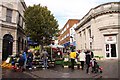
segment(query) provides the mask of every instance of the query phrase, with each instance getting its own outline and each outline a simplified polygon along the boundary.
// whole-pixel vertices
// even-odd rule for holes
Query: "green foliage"
[[[37,46],[33,49],[37,51],[40,50],[40,46]]]
[[[44,45],[42,44],[46,45],[50,44],[51,37],[55,36],[56,34],[57,36],[58,29],[58,25],[57,21],[53,15],[52,13],[51,15],[51,11],[48,10],[46,6],[42,6],[39,4],[40,5],[29,6],[25,12],[24,17],[25,15],[25,26],[26,26],[25,28],[26,34],[30,36],[32,39],[32,40],[37,41],[39,44]],[[44,41],[43,39],[44,37]]]
[[[38,50],[40,50],[40,46],[35,46],[37,47],[30,46],[30,49],[33,49],[37,51]]]
[[[55,63],[57,65],[62,65],[63,64],[63,60],[56,60]]]

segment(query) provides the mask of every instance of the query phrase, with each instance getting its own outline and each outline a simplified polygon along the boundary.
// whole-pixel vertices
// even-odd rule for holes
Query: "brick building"
[[[73,25],[78,23],[80,21],[77,19],[69,19],[62,29],[60,31],[60,36],[58,38],[58,42],[61,46],[62,44],[67,50],[70,46],[70,37],[71,39],[70,33],[70,29]]]

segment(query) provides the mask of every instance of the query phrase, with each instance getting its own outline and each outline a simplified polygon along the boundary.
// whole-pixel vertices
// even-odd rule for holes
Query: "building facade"
[[[69,19],[62,29],[60,31],[60,35],[58,39],[58,43],[61,45],[63,45],[67,50],[70,46],[70,37],[71,39],[70,33],[70,29],[73,25],[78,23],[80,21],[77,19]]]
[[[24,19],[24,12],[27,7],[26,6],[25,2],[22,1],[24,0],[9,0],[11,1],[5,0],[1,0],[0,3],[0,57],[1,57],[0,59],[5,60],[6,60],[8,56],[14,54],[19,53],[22,49],[23,51],[27,43],[26,38],[24,31],[25,26]]]
[[[118,53],[120,53],[120,50],[118,49],[120,46],[119,44],[120,40],[119,38],[120,34],[120,22],[119,24],[120,16],[120,3],[118,2],[110,2],[112,3],[108,3],[102,4],[90,10],[81,20],[77,25],[77,29],[76,27],[75,29],[77,33],[77,41],[76,39],[77,44],[76,48],[81,50],[82,49],[89,49],[93,50],[95,56],[103,56],[103,58],[108,59],[114,58],[117,59],[118,57]]]
[[[70,45],[71,45],[75,47],[76,47],[76,33],[74,29],[76,28],[77,24],[74,24],[70,29]]]

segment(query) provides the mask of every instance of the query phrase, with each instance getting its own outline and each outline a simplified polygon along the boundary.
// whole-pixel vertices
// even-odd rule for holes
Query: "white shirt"
[[[81,61],[85,61],[85,58],[86,56],[84,52],[81,52],[78,57],[78,60]]]

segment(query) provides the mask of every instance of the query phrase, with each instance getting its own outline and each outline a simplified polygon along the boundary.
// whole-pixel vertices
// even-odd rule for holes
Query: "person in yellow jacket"
[[[70,54],[71,62],[71,69],[74,70],[74,66],[76,55],[76,51],[75,53],[74,49],[72,49]]]

